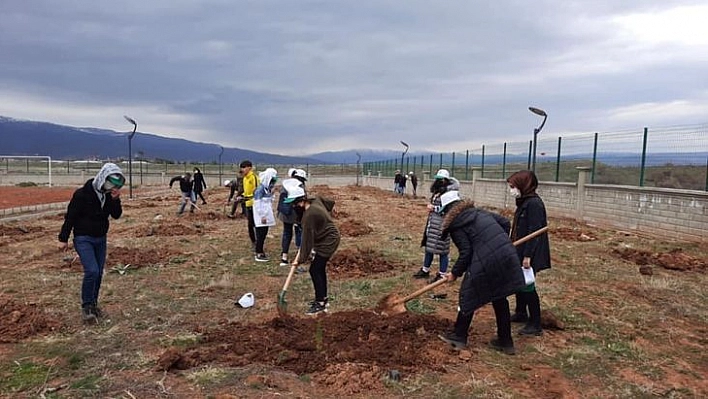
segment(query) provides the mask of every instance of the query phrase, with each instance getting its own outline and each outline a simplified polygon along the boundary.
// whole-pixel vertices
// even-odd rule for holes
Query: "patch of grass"
[[[186,375],[186,379],[203,387],[207,387],[217,385],[229,377],[232,374],[227,370],[222,368],[211,366],[207,366],[202,368],[191,371]]]
[[[436,308],[426,301],[417,298],[407,302],[406,306],[407,310],[414,313],[425,314],[430,314],[434,312]]]
[[[15,361],[13,366],[6,372],[0,372],[1,377],[0,380],[0,391],[19,392],[34,387],[40,386],[46,380],[48,372],[50,371],[48,366],[31,362],[23,362]]]
[[[85,390],[97,390],[100,388],[99,383],[102,379],[102,377],[97,375],[88,375],[71,384],[70,386],[72,389]]]
[[[184,334],[175,336],[162,339],[160,343],[164,346],[169,347],[169,346],[184,347],[189,347],[195,345],[201,341],[201,335],[186,333],[188,334]]]

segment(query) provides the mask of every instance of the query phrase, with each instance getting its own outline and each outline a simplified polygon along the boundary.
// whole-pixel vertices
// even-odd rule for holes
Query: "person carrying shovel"
[[[315,297],[306,313],[308,315],[316,315],[323,312],[327,312],[328,304],[327,278],[326,269],[327,263],[338,247],[340,240],[340,233],[333,221],[331,214],[335,204],[332,200],[322,197],[308,197],[301,186],[294,185],[288,188],[288,197],[283,201],[304,210],[302,218],[302,240],[300,248],[296,257],[291,266],[296,266],[309,260],[311,251],[314,250],[315,254],[310,266],[309,271],[314,287]]]
[[[510,309],[507,297],[525,286],[525,281],[516,249],[509,238],[510,222],[500,215],[476,208],[473,202],[460,200],[458,191],[449,191],[440,196],[443,215],[443,235],[449,235],[459,252],[459,256],[452,269],[445,277],[449,283],[464,275],[459,292],[459,309],[453,332],[438,337],[458,350],[466,347],[469,330],[475,310],[492,301],[497,327],[497,338],[490,342],[490,346],[509,355],[516,354],[511,333]]]

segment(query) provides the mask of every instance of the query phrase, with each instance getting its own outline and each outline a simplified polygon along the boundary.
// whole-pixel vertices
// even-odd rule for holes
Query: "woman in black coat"
[[[202,173],[198,167],[195,167],[193,171],[193,189],[195,196],[195,202],[197,197],[201,198],[203,205],[207,203],[202,193],[204,189],[205,191],[207,188],[204,177]]]
[[[547,226],[547,216],[545,206],[542,200],[536,192],[538,181],[534,173],[528,170],[523,170],[513,174],[507,179],[510,189],[510,194],[516,198],[516,207],[511,235],[511,240],[517,240]],[[540,298],[536,290],[535,284],[530,284],[516,294],[516,309],[512,318],[512,322],[528,322],[519,332],[522,335],[542,335],[541,322]],[[548,233],[544,233],[535,238],[517,246],[517,253],[523,268],[533,268],[534,274],[551,267],[550,247]]]
[[[455,281],[458,277],[465,276],[460,286],[459,299],[459,310],[453,332],[439,337],[444,341],[459,349],[466,346],[468,333],[475,311],[486,303],[492,302],[495,314],[497,327],[497,338],[490,342],[491,346],[508,354],[515,354],[511,330],[509,305],[506,297],[516,292],[524,286],[524,278],[516,251],[508,235],[510,224],[507,219],[499,215],[476,208],[472,202],[461,202],[457,191],[450,191],[442,195],[442,205],[445,216],[443,224],[444,234],[449,234],[459,253],[458,258],[451,271],[446,277],[450,281]]]

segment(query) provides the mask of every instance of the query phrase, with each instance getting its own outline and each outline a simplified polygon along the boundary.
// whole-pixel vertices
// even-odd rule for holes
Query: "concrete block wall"
[[[662,237],[698,242],[708,242],[708,192],[658,188],[647,188],[628,186],[600,185],[586,184],[588,169],[579,170],[579,183],[540,182],[538,192],[543,199],[550,217],[566,217],[610,228],[647,233]],[[479,206],[515,209],[514,199],[509,196],[507,183],[503,180],[485,179],[476,178],[473,182],[461,181],[461,195],[475,201]],[[387,191],[392,191],[393,181],[391,177],[381,178],[371,176],[361,179],[362,185],[377,187]],[[331,186],[350,184],[355,184],[355,179],[346,179],[340,176],[318,176],[311,179],[319,184],[327,184]],[[429,181],[424,181],[419,186],[418,193],[424,197],[428,196]]]

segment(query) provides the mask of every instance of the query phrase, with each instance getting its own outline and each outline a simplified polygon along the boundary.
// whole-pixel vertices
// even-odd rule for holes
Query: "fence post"
[[[430,154],[429,167],[429,172],[432,173],[432,166],[433,158],[433,154]]]
[[[557,154],[556,165],[555,182],[559,182],[559,176],[561,157],[561,141],[562,139],[559,135],[558,140],[558,145]]]
[[[646,152],[648,133],[648,128],[644,126],[643,143],[641,160],[640,173],[640,180],[639,185],[640,187],[644,187],[644,176],[645,168]]]
[[[593,153],[592,160],[592,167],[590,183],[594,183],[595,178],[595,174],[597,153],[598,138],[599,134],[596,132],[594,135]]]
[[[439,169],[442,169],[443,165],[443,153],[440,153],[440,158],[439,156],[440,160]]]
[[[707,156],[706,163],[706,178],[705,187],[705,191],[708,192],[708,158]]]
[[[451,172],[452,176],[455,176],[455,155],[456,155],[454,151],[452,153],[452,157]]]
[[[481,168],[477,167],[472,167],[472,192],[471,197],[472,201],[476,201],[476,182],[478,178],[480,178],[481,173]]]
[[[469,150],[466,150],[466,154],[465,171],[465,179],[467,182],[468,178],[469,162]]]
[[[579,222],[583,220],[584,209],[585,191],[585,186],[588,180],[588,176],[591,170],[591,167],[576,167],[576,169],[579,173],[578,174],[577,189],[576,218]]]
[[[482,179],[484,177],[485,165],[485,145],[482,145],[481,164],[481,175]]]

